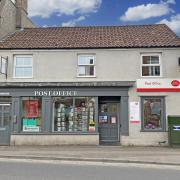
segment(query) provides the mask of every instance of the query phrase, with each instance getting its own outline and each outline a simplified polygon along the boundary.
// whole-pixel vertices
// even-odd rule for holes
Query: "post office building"
[[[164,142],[164,145],[168,145],[168,132],[167,117],[170,115],[180,115],[180,40],[173,31],[166,25],[151,25],[113,26],[81,27],[37,28],[30,28],[18,30],[5,38],[0,43],[0,145],[53,145],[72,144],[95,145],[103,144],[130,145],[151,145],[156,146]]]

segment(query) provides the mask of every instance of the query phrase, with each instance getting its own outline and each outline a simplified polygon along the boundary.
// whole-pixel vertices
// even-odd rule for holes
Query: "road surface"
[[[120,164],[118,165],[98,163],[72,162],[62,162],[58,163],[56,162],[52,163],[47,162],[35,161],[4,160],[0,159],[0,180],[154,180],[169,180],[171,179],[176,180],[180,180],[180,167],[175,168],[162,166],[140,165]]]

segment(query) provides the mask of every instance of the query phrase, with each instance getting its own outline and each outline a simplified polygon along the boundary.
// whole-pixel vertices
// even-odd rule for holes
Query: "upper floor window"
[[[79,77],[95,77],[95,56],[91,55],[79,55],[78,58],[78,68],[77,72],[78,70],[77,75]]]
[[[33,60],[32,56],[28,55],[17,55],[19,56],[15,56],[14,59],[14,78],[32,78],[33,76]]]
[[[157,77],[161,76],[161,68],[160,55],[156,54],[152,55],[142,55],[141,58],[142,73],[141,75],[145,77]]]

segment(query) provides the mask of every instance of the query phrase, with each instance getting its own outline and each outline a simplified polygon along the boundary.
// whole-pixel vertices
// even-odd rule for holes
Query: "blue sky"
[[[165,23],[174,31],[180,36],[180,0],[43,0],[39,1],[35,0],[29,0],[29,15],[33,22],[39,26],[45,27],[52,26],[86,26],[109,25],[118,25],[141,24],[146,24]]]

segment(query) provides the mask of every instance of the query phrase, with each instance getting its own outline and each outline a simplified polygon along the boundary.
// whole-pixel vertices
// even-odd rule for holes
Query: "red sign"
[[[178,80],[174,80],[171,82],[172,86],[176,86],[175,87],[180,85],[180,82]]]
[[[180,80],[174,79],[166,79],[163,78],[159,79],[138,79],[137,82],[137,92],[180,92]]]
[[[38,100],[29,100],[25,101],[25,117],[28,118],[35,118],[39,116],[39,110],[38,106],[39,104]]]

